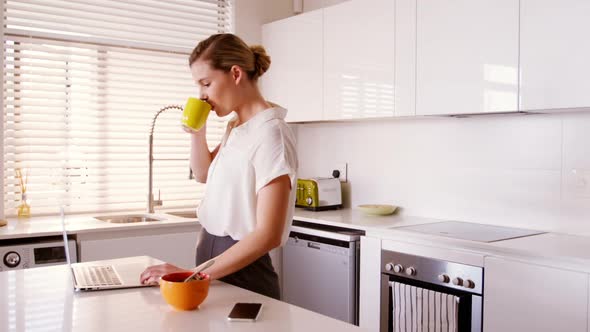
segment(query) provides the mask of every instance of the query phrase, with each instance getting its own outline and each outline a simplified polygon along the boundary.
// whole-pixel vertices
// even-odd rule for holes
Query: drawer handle
[[[321,250],[320,245],[313,243],[308,243],[308,247],[310,248],[317,249],[319,250],[320,248]]]

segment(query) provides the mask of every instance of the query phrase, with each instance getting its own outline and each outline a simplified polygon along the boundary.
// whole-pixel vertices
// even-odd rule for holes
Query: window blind
[[[114,211],[145,208],[147,204],[148,166],[148,136],[153,117],[157,111],[168,105],[184,106],[187,97],[198,95],[198,89],[192,80],[188,65],[188,55],[199,41],[214,33],[231,31],[231,1],[169,0],[165,1],[147,0],[88,1],[82,0],[5,0],[4,5],[4,80],[3,113],[4,213],[9,216],[14,215],[21,200],[21,187],[16,176],[17,169],[28,178],[26,193],[31,206],[31,215],[56,214],[62,204],[69,213]],[[180,127],[180,110],[170,109],[160,115],[156,122],[154,133],[153,187],[156,199],[159,191],[164,207],[195,207],[202,198],[204,187],[189,178],[190,137]],[[226,121],[211,114],[208,121],[207,138],[212,149],[221,139]]]

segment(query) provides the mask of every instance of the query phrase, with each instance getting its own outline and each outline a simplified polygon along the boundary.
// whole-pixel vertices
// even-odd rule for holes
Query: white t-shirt
[[[208,233],[218,236],[229,236],[235,240],[239,240],[254,230],[256,223],[256,208],[259,190],[279,176],[288,175],[291,181],[290,203],[287,212],[281,245],[286,243],[292,223],[296,188],[296,174],[298,166],[294,135],[284,120],[287,112],[284,108],[276,106],[260,112],[243,124],[232,129],[233,121],[230,121],[219,150],[208,170],[205,196],[198,209],[199,220]]]

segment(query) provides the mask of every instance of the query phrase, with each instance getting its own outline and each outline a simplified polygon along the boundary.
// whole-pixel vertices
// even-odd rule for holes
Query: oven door
[[[482,332],[482,297],[478,295],[451,288],[402,277],[395,275],[381,274],[381,332],[412,332],[416,331],[467,332]]]

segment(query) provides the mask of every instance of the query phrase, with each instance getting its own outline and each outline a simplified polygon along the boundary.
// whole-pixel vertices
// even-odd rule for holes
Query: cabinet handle
[[[320,249],[320,245],[318,244],[312,243],[308,243],[308,247],[311,248],[320,250],[318,249]]]

